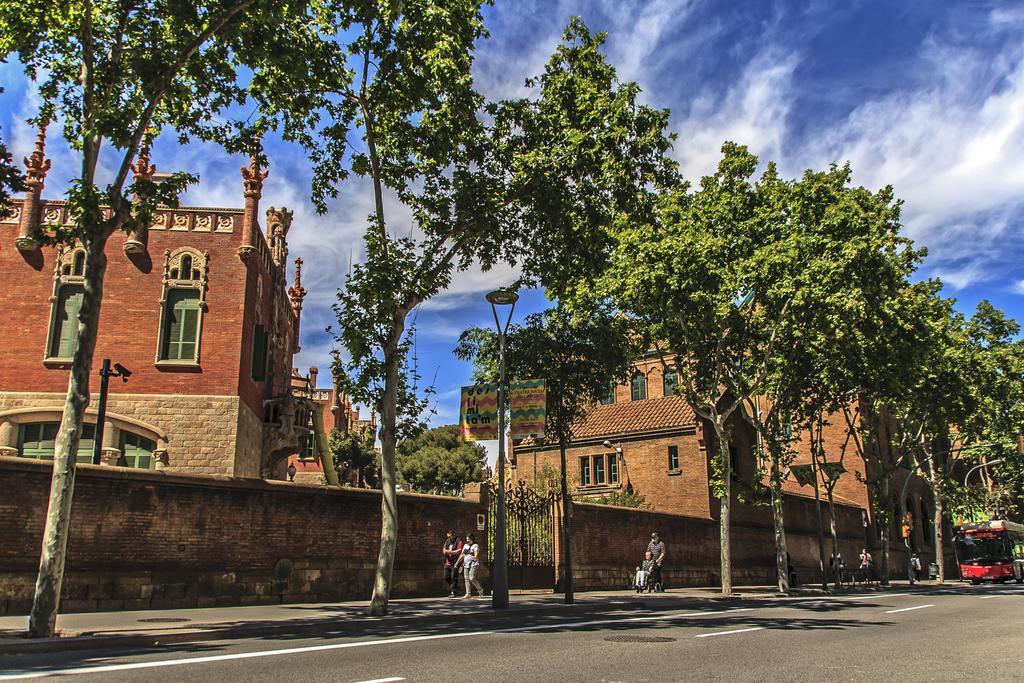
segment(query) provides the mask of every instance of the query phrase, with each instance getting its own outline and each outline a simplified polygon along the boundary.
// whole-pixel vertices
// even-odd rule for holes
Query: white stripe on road
[[[903,594],[897,594],[883,593],[885,594],[873,595],[868,595],[853,597],[843,598],[842,601],[853,601],[871,599],[877,599],[893,597],[904,597],[910,595],[905,593]]]
[[[911,611],[916,610],[933,607],[933,604],[926,604],[913,607],[904,608],[900,609],[890,610],[885,613],[890,614]]]
[[[0,680],[12,680],[38,678],[49,676],[97,673],[167,667],[304,653],[426,641],[519,632],[558,629],[574,629],[607,624],[659,621],[682,618],[726,614],[749,611],[755,608],[738,608],[726,610],[697,612],[677,612],[622,619],[605,619],[582,622],[566,622],[500,629],[404,637],[375,640],[289,648],[167,660],[162,660],[102,666],[69,668],[68,669],[0,674]]]
[[[763,630],[765,627],[753,627],[749,628],[728,631],[720,632],[714,632],[696,635],[695,638],[702,638],[735,634]]]
[[[382,678],[363,681],[357,683],[392,683],[406,680],[405,678],[399,677],[390,677],[388,678]]]

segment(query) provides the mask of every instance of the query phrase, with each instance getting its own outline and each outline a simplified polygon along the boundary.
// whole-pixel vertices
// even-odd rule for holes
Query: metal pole
[[[818,472],[816,457],[812,450],[812,469],[814,477],[814,486],[816,510],[818,539],[819,561],[819,568],[822,584],[823,591],[828,591],[827,580],[824,568],[824,543],[820,499]]]
[[[97,419],[94,436],[94,446],[92,464],[97,465],[101,464],[101,458],[107,399],[109,380],[111,373],[111,363],[109,357],[102,360],[102,366],[100,372],[101,381],[99,393],[99,398],[97,414]]]
[[[904,539],[906,550],[906,563],[908,582],[914,584],[913,571],[911,538],[914,532],[913,523],[908,534]],[[906,499],[906,493],[909,482],[914,475],[918,466],[915,462],[915,467],[911,469],[907,477],[901,490],[900,501],[901,515],[900,522],[902,534],[902,525],[907,516]]]
[[[505,331],[498,321],[496,308],[492,305],[498,328],[500,373],[499,386],[499,437],[497,466],[498,470],[497,519],[494,548],[494,569],[492,595],[492,608],[503,609],[509,606],[507,567],[505,476],[505,418],[506,400]]]

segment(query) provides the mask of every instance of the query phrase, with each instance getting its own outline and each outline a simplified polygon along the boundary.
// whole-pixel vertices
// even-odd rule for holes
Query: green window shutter
[[[253,342],[253,347],[252,370],[251,375],[253,380],[260,381],[264,380],[266,376],[266,366],[267,336],[263,325],[257,324],[254,329]]]
[[[198,291],[187,289],[174,289],[168,295],[165,323],[164,351],[163,358],[170,360],[195,360],[198,338],[199,304]]]
[[[155,443],[150,440],[133,433],[121,432],[120,448],[125,466],[144,469],[153,469],[155,462],[153,456],[155,449]]]
[[[19,431],[19,453],[23,457],[39,460],[52,460],[55,453],[55,443],[59,427],[59,422],[46,422],[25,424],[21,425]],[[87,464],[92,462],[95,433],[95,425],[85,424],[79,443],[79,448],[76,454],[76,462],[80,464]]]
[[[83,286],[77,285],[63,285],[59,291],[57,309],[51,338],[50,351],[50,357],[57,358],[71,358],[76,350],[78,333],[78,318],[84,294]]]

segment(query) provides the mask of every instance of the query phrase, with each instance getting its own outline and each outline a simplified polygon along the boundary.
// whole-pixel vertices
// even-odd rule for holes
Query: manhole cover
[[[678,639],[672,637],[652,636],[626,635],[610,636],[605,638],[606,641],[614,642],[633,643],[651,643],[674,642]]]
[[[138,622],[145,623],[182,623],[189,622],[192,620],[185,618],[161,617],[156,617],[152,618],[145,618],[137,620]]]

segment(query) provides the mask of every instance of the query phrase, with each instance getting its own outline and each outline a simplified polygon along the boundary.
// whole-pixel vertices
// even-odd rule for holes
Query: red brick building
[[[353,405],[347,394],[333,388],[313,388],[310,395],[311,400],[319,405],[323,416],[325,433],[329,436],[334,428],[344,433],[355,432],[363,438],[371,439],[376,431],[376,415],[372,411],[368,419],[360,418],[360,408]],[[301,451],[289,457],[288,464],[296,467],[295,481],[321,483],[323,476],[323,468],[316,449],[314,437],[311,433],[304,443]],[[354,485],[359,481],[357,472],[344,470],[339,473],[340,479]],[[309,372],[308,382],[310,387],[316,387],[318,376],[318,368],[312,367]],[[306,381],[299,377],[295,377],[300,381]]]
[[[291,390],[292,357],[298,350],[299,324],[305,291],[301,285],[301,261],[296,261],[296,282],[289,289],[286,278],[291,211],[271,207],[265,211],[265,229],[257,222],[265,172],[253,166],[242,169],[242,208],[192,207],[159,210],[149,228],[135,235],[115,234],[107,244],[108,260],[95,363],[106,357],[133,371],[128,382],[112,381],[103,436],[103,459],[106,464],[247,477],[281,476],[288,455],[296,452],[308,433],[309,401]],[[40,232],[69,220],[65,203],[40,197],[48,168],[41,135],[35,153],[27,160],[30,190],[0,223],[0,317],[5,321],[4,342],[0,347],[0,454],[42,459],[50,458],[68,384],[68,371],[77,340],[77,319],[84,283],[84,250],[76,245],[55,248],[41,245]],[[79,455],[80,462],[90,460],[95,432],[97,396],[93,394]],[[148,158],[140,158],[133,172],[158,179]]]
[[[715,452],[713,427],[696,416],[683,398],[674,394],[675,377],[666,373],[658,357],[648,357],[636,362],[630,382],[612,387],[607,398],[599,403],[574,430],[574,440],[567,453],[567,471],[575,499],[584,501],[618,491],[631,490],[643,496],[646,505],[653,511],[717,519],[719,506],[710,486],[712,474],[710,459]],[[872,532],[864,536],[878,540],[879,531],[866,480],[870,474],[850,437],[844,417],[840,413],[827,418],[820,437],[827,462],[842,462],[846,472],[839,477],[833,491],[836,503],[860,509]],[[758,463],[757,437],[748,417],[738,410],[731,421],[733,493],[749,491],[768,463]],[[557,443],[537,443],[526,441],[513,444],[514,464],[512,479],[527,479],[555,474],[560,467]],[[915,478],[908,487],[906,506],[914,514],[915,528],[911,541],[916,549],[929,550],[933,544],[928,519],[932,501],[924,481]],[[795,465],[811,463],[809,433],[797,433]],[[813,487],[801,487],[792,475],[784,483],[785,494],[813,499]],[[898,502],[889,513],[893,540],[898,543]],[[905,467],[893,475],[894,497],[910,472]],[[879,435],[880,448],[891,448],[884,418]],[[828,515],[825,511],[825,529],[828,534]],[[826,500],[824,486],[820,498]]]

